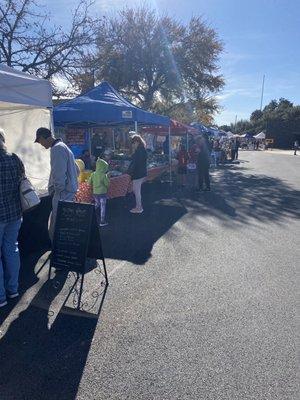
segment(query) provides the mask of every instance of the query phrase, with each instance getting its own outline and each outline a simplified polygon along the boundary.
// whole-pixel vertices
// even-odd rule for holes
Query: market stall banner
[[[183,136],[188,134],[193,135],[199,134],[198,133],[198,131],[194,127],[187,125],[175,120],[171,119],[170,122],[170,134],[173,136]],[[143,133],[147,133],[153,135],[164,136],[168,135],[169,131],[169,127],[163,126],[157,126],[155,127],[144,127],[141,129]]]

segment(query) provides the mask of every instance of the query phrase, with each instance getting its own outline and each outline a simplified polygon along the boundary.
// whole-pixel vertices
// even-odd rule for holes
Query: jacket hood
[[[97,162],[96,163],[96,172],[105,173],[109,172],[108,171],[108,164],[105,160],[98,158]]]

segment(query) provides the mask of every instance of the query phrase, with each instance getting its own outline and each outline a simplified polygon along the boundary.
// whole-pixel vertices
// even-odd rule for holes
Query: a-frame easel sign
[[[60,270],[72,271],[77,272],[78,279],[81,274],[81,282],[78,301],[78,307],[79,309],[82,293],[84,276],[87,271],[87,258],[90,258],[102,261],[106,286],[108,285],[108,280],[105,262],[103,254],[100,233],[97,223],[94,206],[90,204],[59,201],[58,206],[53,243],[52,244],[52,252],[50,258],[50,268],[49,275],[51,272],[51,266]]]

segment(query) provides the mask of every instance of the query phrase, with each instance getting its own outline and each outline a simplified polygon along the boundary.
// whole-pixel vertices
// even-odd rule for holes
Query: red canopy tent
[[[166,126],[158,126],[144,127],[140,130],[144,133],[148,133],[160,136],[165,136],[169,134],[169,128],[171,136],[184,136],[188,134],[194,135],[198,134],[198,130],[188,125],[182,123],[178,121],[171,119],[170,122],[170,128]]]
[[[145,127],[141,128],[141,133],[149,133],[158,136],[168,136],[169,140],[169,158],[170,172],[169,170],[170,176],[170,182],[172,185],[172,168],[171,145],[171,136],[182,136],[195,135],[199,134],[198,130],[191,126],[187,125],[175,120],[171,119],[169,127],[165,126],[157,126]],[[187,141],[187,150],[188,148],[188,139]]]

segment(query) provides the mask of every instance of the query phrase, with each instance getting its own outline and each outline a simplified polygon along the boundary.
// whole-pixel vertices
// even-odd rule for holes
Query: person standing
[[[198,140],[198,150],[197,161],[198,183],[198,189],[199,191],[203,190],[204,182],[205,184],[205,191],[210,191],[210,178],[209,174],[210,162],[210,155],[208,147],[206,142],[204,138],[200,137]]]
[[[163,154],[167,156],[169,156],[169,144],[170,146],[169,140],[169,136],[167,136],[166,135],[165,140],[163,143]]]
[[[91,170],[92,168],[92,162],[91,157],[89,152],[90,151],[86,149],[82,151],[82,154],[80,158],[84,163],[85,165],[85,169],[87,170]]]
[[[74,156],[69,147],[60,140],[62,139],[55,139],[49,129],[42,127],[36,131],[36,138],[35,143],[38,143],[46,149],[50,149],[50,163],[51,169],[48,186],[48,191],[52,198],[52,211],[50,220],[49,235],[53,242],[55,225],[58,203],[60,200],[73,202],[75,200],[75,196],[78,189],[78,180],[79,170],[75,162]]]
[[[25,172],[24,166],[21,160],[14,154],[8,153],[5,144],[5,132],[0,128],[0,307],[7,305],[7,298],[14,298],[18,296],[18,284],[20,265],[20,259],[18,247],[18,236],[22,221],[22,213],[19,186],[22,178]]]
[[[97,132],[92,138],[91,142],[92,154],[96,159],[97,160],[100,156],[100,159],[103,155],[105,150],[105,144],[106,144],[104,139],[102,135],[101,137]]]
[[[178,178],[179,184],[181,187],[186,186],[187,180],[187,167],[189,156],[184,145],[180,145],[180,149],[177,156],[178,162],[178,171],[177,169],[178,174]]]
[[[107,195],[109,184],[109,179],[107,175],[108,169],[108,164],[105,160],[98,158],[96,165],[96,171],[92,173],[88,181],[92,187],[93,195],[95,203],[96,214],[98,221],[99,225],[102,227],[107,225],[106,218],[106,209]]]
[[[236,145],[234,140],[233,139],[230,143],[230,160],[232,163],[235,159],[236,151]]]
[[[235,142],[235,158],[233,159],[238,160],[238,156],[239,148],[240,144],[238,139],[236,137]]]
[[[294,143],[294,155],[297,155],[297,151],[299,148],[299,143],[297,139]]]
[[[147,176],[147,152],[145,147],[145,143],[140,135],[136,134],[132,136],[131,141],[134,151],[132,156],[132,160],[128,172],[131,177],[133,185],[133,191],[135,196],[136,204],[134,208],[129,211],[132,213],[142,213],[143,211],[141,193],[141,187]]]
[[[219,140],[215,140],[213,146],[213,150],[215,154],[215,165],[218,166],[220,162],[221,151],[221,147],[220,142]],[[208,153],[209,153],[209,148],[208,150],[207,144],[204,138],[203,138],[202,142],[204,143]]]
[[[188,154],[187,175],[187,179],[189,188],[193,191],[196,189],[197,185],[197,162],[198,148],[195,142],[190,147]]]

